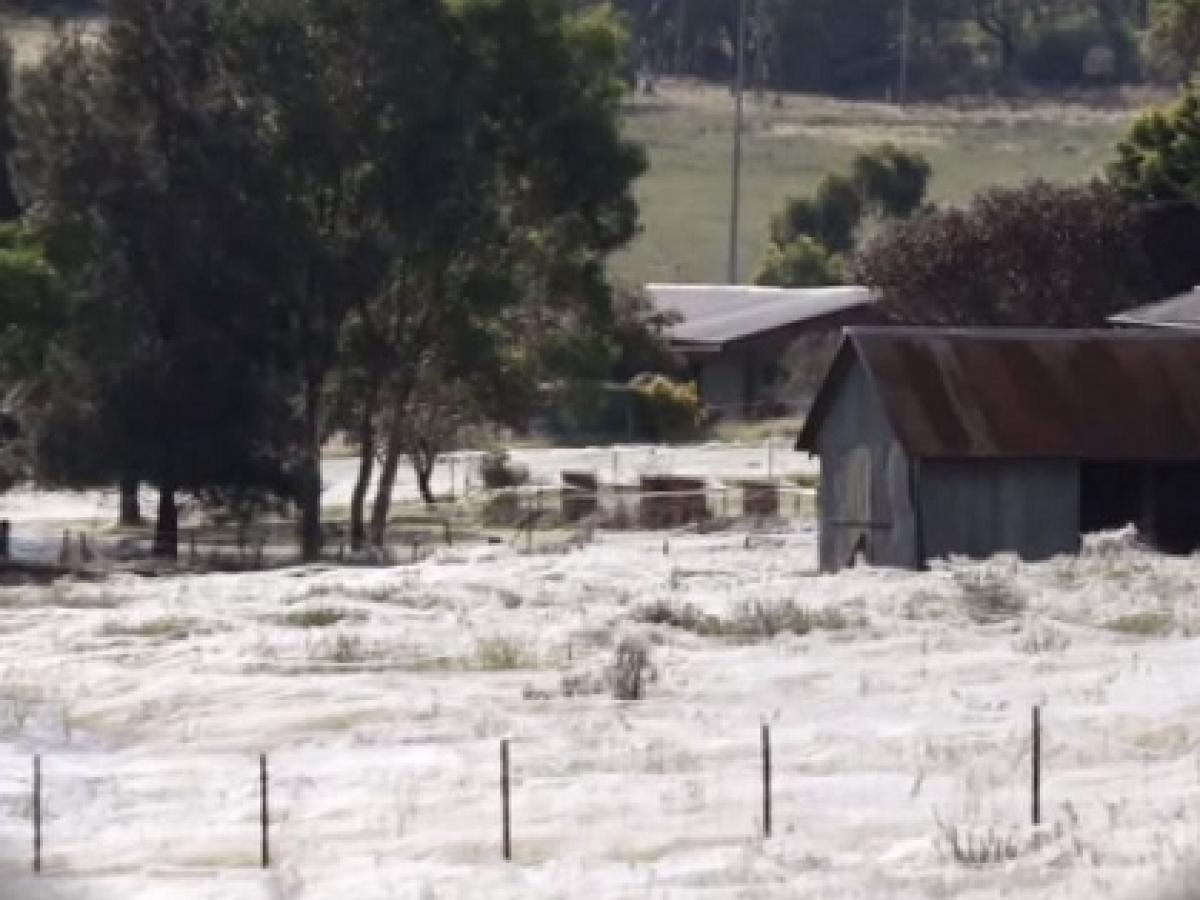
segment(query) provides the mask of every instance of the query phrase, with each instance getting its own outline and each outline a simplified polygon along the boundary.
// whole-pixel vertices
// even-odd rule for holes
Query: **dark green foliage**
[[[1190,289],[1200,282],[1200,83],[1192,83],[1174,104],[1166,108],[1148,111],[1137,119],[1117,148],[1117,157],[1108,169],[1109,180],[1127,199],[1140,205],[1138,213],[1145,251],[1154,272],[1159,293],[1165,296]]]
[[[1130,198],[1140,201],[1160,201],[1183,200],[1200,203],[1200,84],[1194,84],[1169,108],[1152,110],[1139,116],[1117,148],[1117,159],[1109,168],[1109,179]]]
[[[70,315],[70,298],[63,278],[47,259],[43,243],[26,229],[14,223],[0,225],[0,490],[9,487],[17,481],[29,478],[33,470],[35,442],[31,440],[31,430],[40,412],[44,398],[39,390],[52,354],[53,343],[64,327]]]
[[[1083,62],[1093,48],[1104,47],[1116,54],[1116,80],[1137,80],[1140,70],[1136,37],[1145,27],[1146,0],[912,0],[908,46],[910,94],[942,96],[956,92],[1019,88],[1024,84],[1055,87],[1110,83],[1113,77],[1097,77],[1087,71]],[[756,0],[750,3],[746,45],[750,86],[882,97],[895,93],[899,79],[903,5],[897,0]],[[727,0],[621,0],[639,46],[639,66],[648,73],[672,73],[725,81],[732,77],[738,3]],[[1170,36],[1151,44],[1157,57],[1164,47],[1174,58],[1191,52],[1186,35],[1195,30],[1187,11],[1197,0],[1156,0],[1156,32]]]
[[[1153,277],[1142,249],[1138,216],[1116,190],[1101,182],[1069,187],[1036,182],[1020,188],[988,190],[976,196],[967,207],[926,213],[893,226],[867,245],[854,259],[855,277],[877,291],[881,305],[901,321],[928,325],[1085,327],[1104,325],[1107,316],[1147,299],[1153,292]]]
[[[112,0],[110,29],[95,46],[64,33],[38,70],[28,77],[21,98],[17,163],[33,219],[49,236],[52,253],[71,270],[72,289],[79,297],[44,384],[44,414],[35,429],[40,474],[46,479],[77,484],[134,476],[158,485],[163,502],[155,548],[167,555],[175,554],[174,492],[255,485],[286,491],[287,412],[267,368],[271,314],[261,280],[247,263],[267,220],[244,179],[255,169],[247,115],[236,104],[214,54],[219,37],[205,0],[159,5],[136,0]]]
[[[858,153],[851,164],[852,179],[859,192],[862,204],[868,211],[885,218],[905,218],[916,212],[924,202],[932,168],[923,155],[914,151],[907,151],[891,143],[884,143]]]
[[[624,32],[603,9],[571,14],[556,0],[472,0],[450,7],[456,50],[462,54],[450,86],[437,97],[444,107],[448,90],[464,114],[450,146],[462,151],[438,156],[452,167],[439,181],[443,200],[418,222],[424,239],[410,241],[399,250],[403,289],[389,290],[366,304],[364,319],[375,331],[394,329],[393,352],[377,359],[381,364],[357,377],[381,387],[375,410],[365,403],[355,411],[363,436],[381,419],[385,427],[377,430],[383,461],[371,518],[372,539],[381,540],[397,466],[406,437],[408,410],[426,404],[412,367],[425,356],[435,355],[446,378],[454,380],[480,414],[499,421],[520,421],[542,388],[548,388],[547,404],[576,410],[597,404],[595,382],[609,375],[614,359],[614,309],[604,267],[605,257],[633,237],[638,216],[630,185],[646,166],[643,150],[622,138],[619,117],[624,92]],[[370,440],[362,440],[364,476]]]
[[[1200,67],[1200,0],[1152,0],[1148,61],[1157,74],[1172,79],[1185,79]]]
[[[855,182],[850,177],[832,172],[820,182],[813,197],[790,198],[781,214],[773,220],[771,229],[772,241],[783,246],[802,236],[807,236],[820,243],[832,252],[843,252],[853,245],[854,231],[863,213],[863,199]]]
[[[844,280],[844,271],[840,259],[821,243],[807,234],[803,234],[783,245],[773,242],[769,245],[756,280],[759,285],[798,287],[812,287],[841,284]]]
[[[665,330],[678,320],[677,316],[656,312],[643,292],[634,290],[619,290],[615,298],[612,333],[617,355],[611,371],[612,377],[618,381],[626,381],[643,372],[656,372],[674,376],[681,374],[684,368],[684,361],[671,351]]]
[[[640,438],[653,441],[681,441],[695,438],[705,420],[705,410],[695,382],[676,382],[663,375],[646,373],[635,377],[630,382],[636,424],[635,429]]]
[[[34,379],[42,373],[52,343],[66,325],[70,314],[70,299],[64,279],[47,258],[44,243],[27,229],[15,224],[0,225],[0,384],[7,388]]]
[[[830,173],[823,178],[813,196],[788,198],[782,211],[772,219],[770,244],[755,280],[757,284],[796,287],[838,284],[844,280],[843,256],[854,248],[863,217],[870,215],[881,219],[904,218],[915,212],[923,203],[932,168],[921,154],[884,143],[860,152],[850,163],[850,174]]]
[[[1141,235],[1143,248],[1153,273],[1157,296],[1170,297],[1189,291],[1200,284],[1200,220],[1200,205],[1183,201],[1167,201],[1137,205],[1138,229]]]
[[[0,220],[7,221],[16,219],[21,211],[13,182],[10,164],[10,158],[15,148],[16,140],[13,124],[13,92],[15,79],[12,46],[0,36]]]
[[[530,475],[528,467],[512,461],[507,451],[503,450],[494,450],[485,454],[480,461],[479,467],[485,488],[493,490],[520,486],[528,483]]]
[[[1135,82],[1141,78],[1141,66],[1136,37],[1130,27],[1105,28],[1101,23],[1053,27],[1038,33],[1020,55],[1019,65],[1024,76],[1034,83],[1051,87],[1066,87],[1090,81],[1098,84]],[[1089,76],[1087,69],[1090,53],[1095,61],[1108,62],[1101,56],[1094,55],[1111,52],[1112,73],[1099,72]]]

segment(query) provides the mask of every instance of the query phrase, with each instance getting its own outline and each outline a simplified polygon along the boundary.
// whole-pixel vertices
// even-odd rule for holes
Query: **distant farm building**
[[[1169,329],[1200,332],[1200,287],[1196,287],[1189,292],[1154,303],[1135,308],[1111,317],[1108,321],[1117,326]]]
[[[921,567],[930,559],[960,555],[979,558],[1008,551],[1030,560],[1078,551],[1083,533],[1134,524],[1147,543],[1170,552],[1189,552],[1200,546],[1200,337],[1146,330],[1097,332],[849,328],[799,438],[798,447],[820,456],[820,563],[830,572],[861,561],[882,566]]]
[[[654,312],[667,315],[672,320],[665,330],[671,347],[685,359],[698,386],[702,401],[718,418],[741,419],[795,412],[797,399],[790,387],[785,355],[800,337],[826,335],[832,340],[844,325],[880,323],[883,317],[872,303],[868,289],[860,287],[835,287],[798,289],[711,285],[650,284],[645,288]]]

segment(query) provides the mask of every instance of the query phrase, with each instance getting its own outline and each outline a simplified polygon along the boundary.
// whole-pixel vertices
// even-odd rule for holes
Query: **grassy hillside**
[[[768,219],[786,195],[808,191],[823,174],[844,164],[857,148],[887,139],[925,152],[934,166],[933,199],[958,202],[985,185],[1018,183],[1032,178],[1077,179],[1096,173],[1111,155],[1113,144],[1146,97],[1131,97],[1108,108],[1046,103],[1015,110],[1002,105],[967,108],[919,105],[903,109],[878,103],[853,102],[806,95],[789,95],[776,102],[773,96],[762,104],[747,96],[740,243],[742,280],[752,278],[765,247]],[[638,189],[644,230],[629,250],[616,257],[612,269],[617,278],[635,285],[649,281],[722,281],[726,278],[732,134],[732,99],[727,88],[663,82],[654,97],[638,96],[629,106],[627,126],[631,136],[647,145],[652,167]],[[11,17],[3,21],[21,64],[34,62],[51,33],[43,19]],[[99,28],[97,20],[77,20],[87,30]]]
[[[1145,98],[1131,98],[1110,108],[1043,104],[1017,110],[1002,106],[969,109],[944,106],[916,106],[902,110],[893,106],[796,95],[760,104],[747,98],[740,242],[743,280],[751,278],[765,246],[768,218],[786,195],[807,191],[827,171],[844,165],[857,148],[887,139],[925,152],[934,167],[933,199],[960,202],[985,185],[1018,183],[1037,177],[1059,180],[1079,179],[1098,172],[1111,155],[1113,145]],[[633,246],[614,261],[614,273],[633,284],[654,280],[724,281],[726,274],[732,133],[732,99],[726,89],[680,84],[660,86],[657,96],[636,98],[629,111],[628,132],[647,146],[652,168],[639,187],[644,230]]]

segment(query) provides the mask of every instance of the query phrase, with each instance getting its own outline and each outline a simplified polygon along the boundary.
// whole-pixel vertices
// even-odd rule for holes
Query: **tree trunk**
[[[159,486],[159,501],[152,552],[154,556],[163,559],[176,560],[178,556],[178,513],[174,486],[168,483]]]
[[[363,549],[367,539],[365,513],[365,504],[371,478],[373,473],[375,452],[374,410],[369,402],[361,420],[359,432],[360,456],[358,474],[352,493],[350,513],[350,535],[351,549],[357,551]]]
[[[400,433],[401,427],[397,418],[389,434],[373,507],[370,525],[370,536],[372,544],[380,549],[384,548],[391,496],[402,455]]]
[[[383,550],[392,493],[403,453],[404,420],[414,378],[397,386],[390,399],[391,413],[391,424],[386,437],[385,453],[373,504],[369,532],[371,544]]]
[[[306,563],[320,560],[323,540],[321,520],[321,449],[320,416],[318,390],[310,383],[305,399],[304,448],[299,477],[297,502],[300,508],[300,537],[302,557]]]
[[[132,476],[121,477],[119,484],[120,494],[120,504],[119,525],[127,527],[134,527],[142,524],[139,501],[139,482],[137,478]]]
[[[431,479],[437,456],[429,450],[427,446],[422,446],[412,455],[412,459],[420,493],[424,502],[431,506],[435,505],[436,499],[431,488]]]

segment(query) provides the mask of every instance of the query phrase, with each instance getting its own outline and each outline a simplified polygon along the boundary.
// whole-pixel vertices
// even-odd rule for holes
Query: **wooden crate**
[[[748,481],[741,484],[743,503],[743,515],[748,517],[771,518],[778,516],[780,507],[780,498],[778,486],[775,482],[761,481]]]
[[[640,483],[642,494],[639,505],[639,522],[643,528],[652,529],[668,528],[705,521],[710,517],[707,505],[706,483],[703,479],[668,476],[642,476]]]
[[[574,523],[595,515],[598,509],[598,485],[596,476],[593,472],[571,471],[562,471],[561,476],[563,491],[561,504],[564,521]]]

